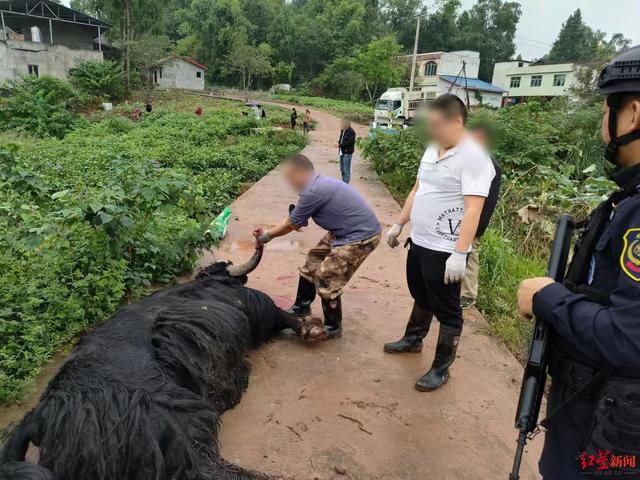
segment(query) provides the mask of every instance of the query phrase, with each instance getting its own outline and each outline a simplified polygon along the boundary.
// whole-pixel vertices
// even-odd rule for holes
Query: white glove
[[[446,262],[446,265],[444,279],[444,283],[447,284],[459,283],[461,281],[466,269],[467,257],[467,253],[461,253],[454,251],[449,257]]]
[[[403,226],[399,224],[394,224],[388,231],[386,234],[386,243],[392,248],[396,248],[399,244],[398,238],[402,231]]]

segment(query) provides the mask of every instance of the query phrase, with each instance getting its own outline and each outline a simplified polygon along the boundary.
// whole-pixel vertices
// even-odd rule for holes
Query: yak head
[[[262,258],[264,247],[264,245],[256,243],[256,247],[253,256],[247,262],[240,265],[235,265],[231,262],[227,261],[221,261],[214,263],[203,269],[197,274],[196,278],[211,277],[231,277],[237,279],[244,285],[248,279],[248,274],[257,268]]]

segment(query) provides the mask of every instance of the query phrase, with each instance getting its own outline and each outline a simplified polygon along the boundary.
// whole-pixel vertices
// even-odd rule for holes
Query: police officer
[[[545,480],[567,480],[585,478],[584,474],[605,473],[616,478],[640,478],[640,44],[621,54],[604,69],[599,79],[599,89],[604,95],[602,137],[607,145],[605,157],[619,167],[613,177],[619,189],[593,212],[579,238],[565,283],[558,283],[549,278],[532,278],[522,282],[518,294],[518,308],[523,317],[535,315],[552,326],[549,370],[552,380],[548,403],[547,418],[541,423],[547,428],[540,470]]]

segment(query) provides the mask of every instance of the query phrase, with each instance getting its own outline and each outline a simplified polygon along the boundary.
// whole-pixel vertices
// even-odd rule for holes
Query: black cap
[[[598,87],[601,93],[607,95],[619,93],[640,93],[640,44],[626,50],[607,65],[601,72],[598,82]]]

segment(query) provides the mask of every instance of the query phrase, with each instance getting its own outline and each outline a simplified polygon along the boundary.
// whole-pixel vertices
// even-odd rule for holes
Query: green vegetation
[[[0,97],[0,132],[8,130],[25,133],[39,137],[52,137],[61,138],[69,131],[77,127],[82,123],[82,119],[75,111],[82,102],[80,95],[65,81],[49,76],[43,76],[39,78],[34,76],[28,76],[17,82],[6,82],[5,87],[11,91],[11,95],[5,98]]]
[[[123,73],[121,66],[118,62],[107,60],[86,60],[75,65],[69,72],[69,79],[72,85],[78,90],[88,95],[101,98],[105,100],[116,100],[122,98],[124,94],[124,86],[122,81]]]
[[[611,184],[604,176],[606,167],[602,159],[603,147],[599,139],[599,110],[597,106],[570,105],[563,100],[544,104],[532,102],[494,112],[483,110],[472,113],[470,123],[491,121],[496,129],[496,141],[492,152],[504,170],[500,202],[482,244],[479,308],[489,321],[492,330],[518,355],[522,356],[528,343],[531,325],[517,316],[515,301],[516,288],[522,279],[543,274],[556,219],[562,211],[581,218],[611,190]],[[394,135],[379,133],[372,139],[362,141],[363,152],[395,196],[402,201],[415,182],[415,175],[426,143],[417,126]]]
[[[245,187],[246,182],[256,181],[278,163],[282,157],[303,148],[305,138],[288,130],[256,132],[255,127],[267,125],[288,114],[273,107],[267,122],[241,116],[241,104],[198,97],[183,97],[182,109],[172,108],[182,100],[158,95],[152,113],[136,123],[128,118],[130,107],[120,108],[113,114],[96,114],[90,124],[83,119],[79,127],[67,132],[64,140],[8,134],[0,135],[0,272],[0,388],[0,403],[17,400],[44,362],[75,336],[113,313],[126,299],[154,285],[166,283],[193,268],[199,250],[212,245],[211,222]],[[196,105],[204,105],[205,113],[200,118],[193,113]],[[19,117],[16,125],[23,132],[24,118]],[[36,81],[27,78],[27,86]]]

